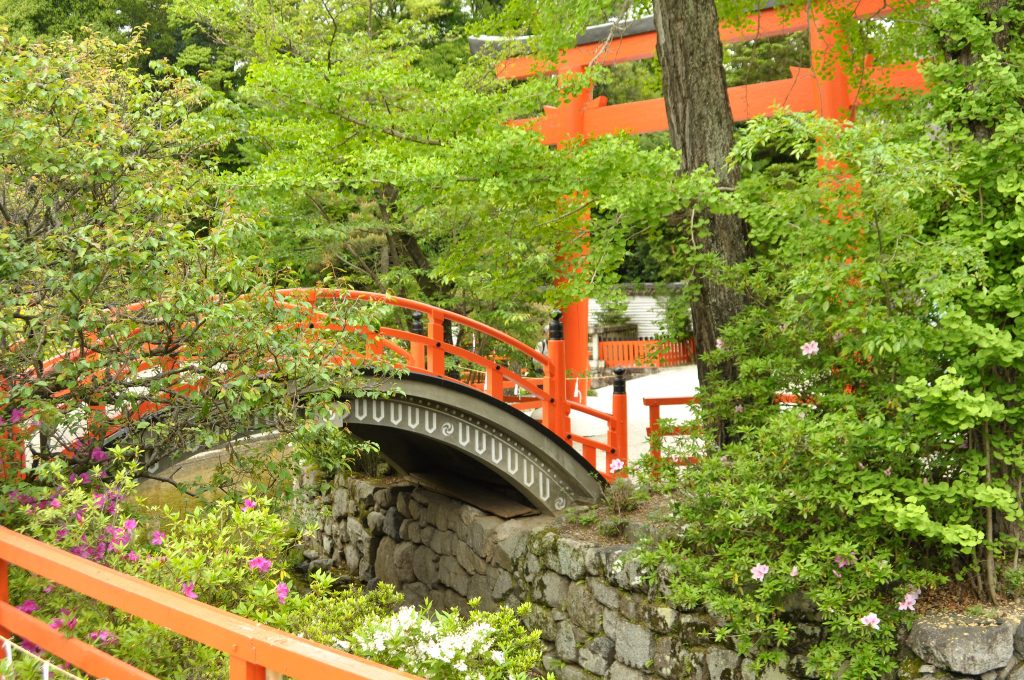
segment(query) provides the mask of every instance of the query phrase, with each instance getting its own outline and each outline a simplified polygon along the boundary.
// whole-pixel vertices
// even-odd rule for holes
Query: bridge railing
[[[9,601],[8,577],[10,564],[23,568],[42,577],[224,653],[229,657],[230,680],[268,680],[285,676],[297,680],[409,680],[417,677],[249,620],[69,553],[0,526],[0,635],[17,634],[92,676],[123,680],[158,680],[153,676],[114,657],[102,650],[75,638],[68,638],[44,622],[16,608]]]
[[[569,397],[564,342],[559,316],[552,321],[546,355],[501,331],[463,315],[415,300],[373,292],[307,288],[278,291],[281,296],[309,305],[312,327],[334,328],[329,321],[330,313],[319,313],[319,309],[331,301],[365,301],[404,309],[410,312],[406,328],[383,326],[366,332],[376,355],[390,353],[412,371],[462,383],[522,410],[540,409],[542,423],[557,436],[576,447],[581,455],[606,478],[613,478],[627,458],[626,402],[623,382],[613,400],[613,413],[603,413]],[[449,341],[453,325],[464,332],[472,332],[491,341],[490,353],[483,355]],[[603,424],[606,433],[589,436],[572,430],[570,414],[574,412],[588,415]],[[516,355],[540,368],[544,377],[538,379],[525,376],[516,368],[501,360],[499,355]],[[449,370],[448,357],[475,368],[468,376]],[[495,351],[494,342],[502,346],[502,352]]]
[[[552,320],[547,355],[507,334],[466,316],[414,300],[373,292],[315,288],[277,290],[277,304],[282,307],[304,309],[305,321],[296,324],[296,331],[307,333],[309,341],[317,342],[317,334],[325,332],[357,332],[366,336],[365,350],[351,352],[331,359],[338,363],[390,364],[413,371],[463,383],[521,410],[540,410],[542,424],[558,437],[573,445],[588,462],[607,478],[612,478],[627,458],[626,409],[624,396],[611,413],[601,412],[570,396],[560,318]],[[341,303],[364,302],[408,310],[406,327],[351,325],[343,319],[345,309],[329,310],[330,302]],[[450,341],[452,327],[486,340],[487,353],[483,354]],[[589,416],[601,423],[604,433],[585,433],[572,431],[570,415],[575,412]],[[91,404],[88,410],[108,437],[117,432],[117,426],[106,421],[104,404]],[[542,378],[529,377],[504,357],[514,356],[541,369]],[[135,407],[131,419],[136,420],[160,410],[162,405],[146,399]],[[61,362],[89,360],[73,351],[47,361],[43,371],[53,371]],[[181,365],[188,361],[184,353],[160,359],[168,363],[164,368]],[[464,376],[449,365],[449,359],[474,371]],[[170,389],[181,392],[196,389],[195,384],[183,382]],[[81,430],[93,432],[95,424],[84,423]],[[145,307],[144,302],[111,313]],[[144,362],[137,367],[139,374],[151,366]],[[69,448],[75,442],[63,442]]]

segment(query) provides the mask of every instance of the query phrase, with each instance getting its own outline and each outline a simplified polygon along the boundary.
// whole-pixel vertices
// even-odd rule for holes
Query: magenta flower
[[[97,643],[102,646],[116,644],[118,640],[116,635],[106,630],[102,630],[98,631],[93,631],[89,633],[89,639]]]
[[[129,532],[133,531],[137,526],[137,520],[130,518],[124,521],[124,528]]]
[[[276,587],[276,591],[279,603],[283,604],[285,601],[289,593],[289,588],[285,582],[279,582]]]
[[[873,612],[872,612],[864,616],[859,619],[860,623],[866,626],[874,629],[879,631],[880,618]]]
[[[819,351],[819,346],[816,340],[812,340],[805,343],[801,346],[801,351],[804,356],[811,356],[816,355]]]
[[[25,410],[21,408],[14,408],[11,412],[9,420],[9,424],[16,424],[23,418]]]
[[[184,582],[181,587],[182,594],[191,599],[198,599],[198,595],[194,591],[194,582]]]
[[[61,502],[58,498],[54,497],[49,502],[49,506],[52,508],[60,508],[62,504],[61,503]]]
[[[27,614],[31,614],[39,609],[38,604],[33,600],[30,599],[26,600],[16,607],[19,610]]]
[[[770,569],[767,565],[763,564],[756,564],[751,570],[751,575],[753,579],[759,581],[763,581],[765,577],[768,573]]]
[[[165,533],[158,531],[153,531],[151,535],[150,543],[155,546],[160,546],[163,544],[165,537]]]
[[[102,449],[98,447],[92,449],[90,456],[90,459],[94,462],[99,463],[107,461],[109,458],[109,454]]]
[[[246,511],[257,508],[257,503],[251,499],[248,498],[243,501],[243,511]]]
[[[138,554],[134,551],[129,551],[124,557],[130,562],[137,562],[139,558]]]
[[[272,566],[272,561],[262,556],[258,556],[249,560],[248,563],[249,568],[258,570],[262,573],[266,573]]]

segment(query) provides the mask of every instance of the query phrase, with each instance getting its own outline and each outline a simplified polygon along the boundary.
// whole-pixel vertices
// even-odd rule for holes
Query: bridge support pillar
[[[0,558],[0,603],[10,604],[9,591],[9,564],[4,560]],[[11,632],[0,626],[0,637],[10,638]]]

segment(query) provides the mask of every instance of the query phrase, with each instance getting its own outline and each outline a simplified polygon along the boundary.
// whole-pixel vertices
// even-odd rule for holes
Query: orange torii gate
[[[835,56],[837,23],[822,11],[823,2],[801,9],[778,10],[774,0],[768,0],[763,8],[748,15],[742,22],[719,24],[722,43],[739,43],[808,31],[812,68],[790,68],[791,78],[727,88],[734,121],[739,122],[783,108],[803,112],[814,112],[831,119],[849,118],[860,102],[859,92],[851,84]],[[593,88],[586,88],[556,106],[545,106],[541,117],[510,121],[539,132],[545,145],[561,145],[575,138],[587,138],[616,133],[643,134],[668,130],[664,98],[608,105],[606,97],[593,97]],[[528,56],[509,58],[497,65],[499,78],[520,79],[546,74],[580,74],[594,64],[611,65],[656,57],[657,39],[652,16],[633,21],[612,23],[588,28],[577,40],[577,46],[562,53],[555,65]],[[588,373],[588,301],[583,299],[567,307],[564,314],[566,367],[571,375],[580,376]],[[867,79],[871,84],[895,89],[924,90],[926,85],[915,63],[873,68],[869,61]],[[828,0],[830,10],[846,10],[858,20],[884,16],[892,10],[887,0]],[[474,53],[488,43],[485,37],[470,39]]]

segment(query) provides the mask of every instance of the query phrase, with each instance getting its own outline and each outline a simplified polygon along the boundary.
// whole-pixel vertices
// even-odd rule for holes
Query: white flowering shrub
[[[529,603],[514,610],[506,607],[495,613],[475,610],[478,600],[474,600],[467,622],[456,609],[436,612],[404,606],[395,613],[367,620],[345,640],[336,640],[335,644],[348,651],[432,679],[459,679],[486,680],[525,677],[540,661],[539,631],[526,632],[519,619],[529,611]]]

